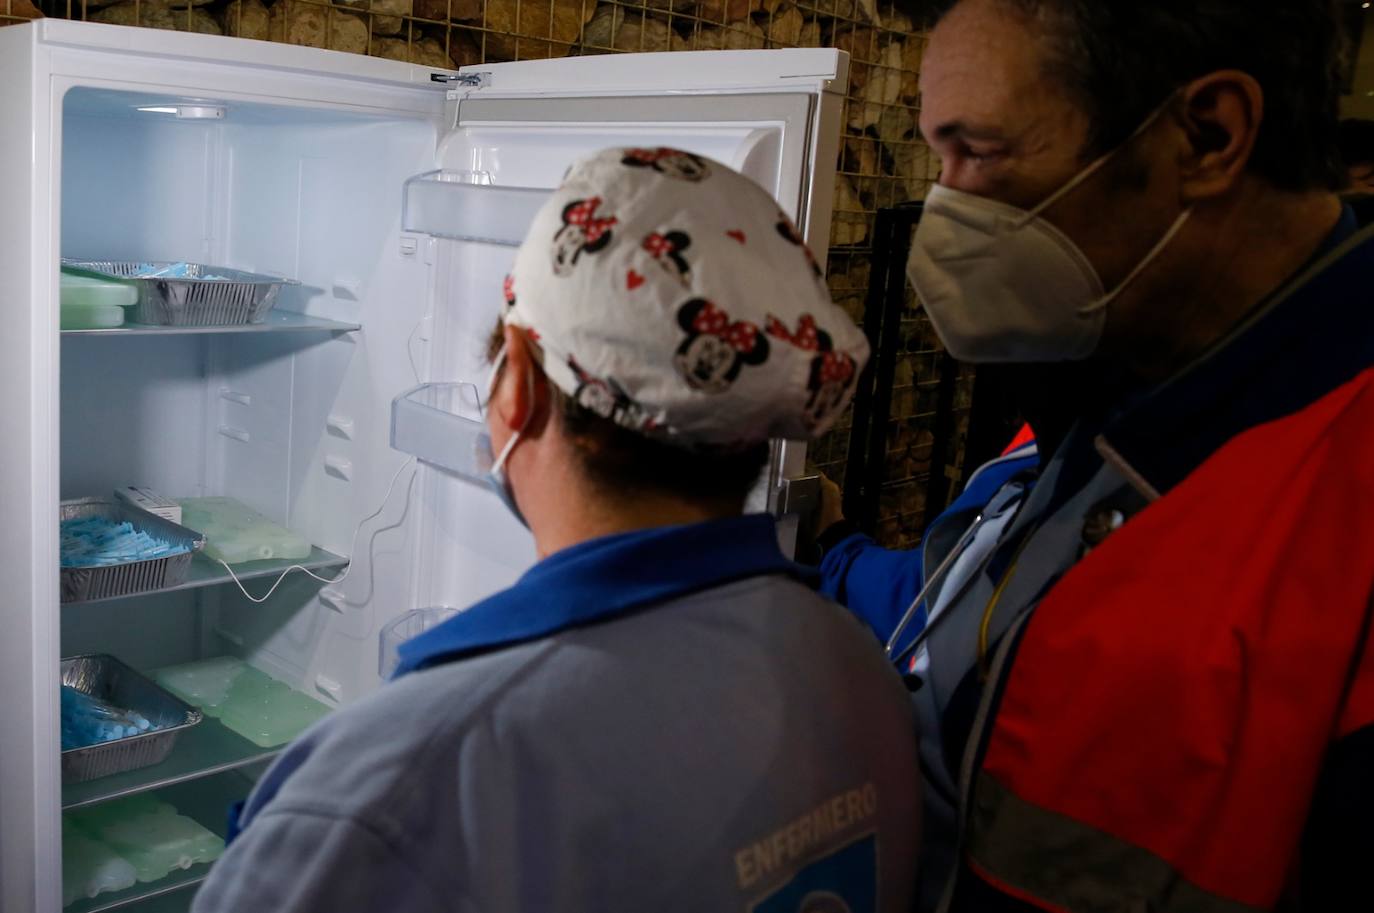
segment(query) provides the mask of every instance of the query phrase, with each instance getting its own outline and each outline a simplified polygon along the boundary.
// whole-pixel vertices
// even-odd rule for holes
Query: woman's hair
[[[768,460],[771,447],[766,441],[741,450],[719,451],[688,449],[635,432],[584,407],[553,383],[548,381],[551,414],[577,454],[583,475],[607,498],[632,500],[646,496],[666,496],[710,505],[723,513],[739,513]],[[494,361],[504,343],[503,324],[498,322],[488,342],[487,360]]]

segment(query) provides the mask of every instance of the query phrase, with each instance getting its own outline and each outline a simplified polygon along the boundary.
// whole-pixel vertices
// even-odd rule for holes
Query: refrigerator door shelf
[[[417,386],[393,399],[391,440],[393,449],[410,454],[429,464],[471,478],[482,477],[490,463],[490,449],[483,419],[483,410],[476,386],[466,383],[434,383]]]
[[[378,674],[384,680],[389,680],[400,662],[399,649],[402,644],[443,623],[462,610],[449,606],[439,606],[411,610],[382,628],[379,634]]]
[[[457,240],[473,241],[515,247],[521,243],[539,208],[550,195],[548,190],[492,185],[485,173],[435,170],[412,177],[404,185],[402,226],[404,231]]]

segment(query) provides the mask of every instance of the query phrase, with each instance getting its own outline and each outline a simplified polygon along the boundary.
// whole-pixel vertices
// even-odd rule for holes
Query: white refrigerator
[[[731,164],[769,189],[824,258],[848,60],[836,50],[737,51],[586,57],[477,66],[458,73],[319,50],[190,34],[47,20],[0,30],[0,690],[6,724],[0,735],[0,912],[55,913],[63,908],[61,813],[144,792],[173,795],[178,809],[222,832],[223,803],[245,792],[274,752],[231,737],[212,720],[183,733],[168,760],[140,771],[64,786],[60,769],[59,658],[107,652],[141,671],[211,656],[233,656],[329,706],[346,704],[380,685],[377,638],[381,627],[416,606],[464,606],[514,581],[534,559],[532,542],[496,499],[446,473],[431,460],[444,435],[443,412],[421,393],[394,410],[392,401],[420,385],[484,378],[483,347],[502,300],[502,280],[532,213],[575,157],[611,145],[680,147]],[[306,563],[329,579],[353,562],[347,579],[331,586],[295,573],[261,604],[249,600],[202,558],[178,589],[87,603],[59,603],[59,502],[133,484],[175,497],[229,495],[304,536],[315,546]],[[130,325],[106,331],[61,331],[58,268],[62,258],[202,262],[291,278],[268,324],[231,331]],[[69,911],[184,909],[204,865],[73,903]],[[789,481],[802,471],[803,447],[780,442],[754,505],[786,515]],[[280,564],[243,564],[248,592],[263,595]]]

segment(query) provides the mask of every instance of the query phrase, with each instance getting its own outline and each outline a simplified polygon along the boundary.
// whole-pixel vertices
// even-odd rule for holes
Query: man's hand
[[[838,485],[823,474],[820,474],[820,506],[812,515],[812,531],[813,537],[818,537],[833,525],[843,520],[842,492]]]

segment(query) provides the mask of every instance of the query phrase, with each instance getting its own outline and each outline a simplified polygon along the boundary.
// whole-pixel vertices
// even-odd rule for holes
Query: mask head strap
[[[1174,102],[1178,95],[1178,90],[1170,94],[1123,142],[1099,157],[1018,220],[1016,227],[1020,229],[1042,215],[1048,208],[1085,182],[1156,123]]]
[[[1116,288],[1093,303],[1079,309],[1079,315],[1089,315],[1106,307],[1137,279],[1144,270],[1151,265],[1184,226],[1193,212],[1190,208],[1183,211],[1155,245]]]

